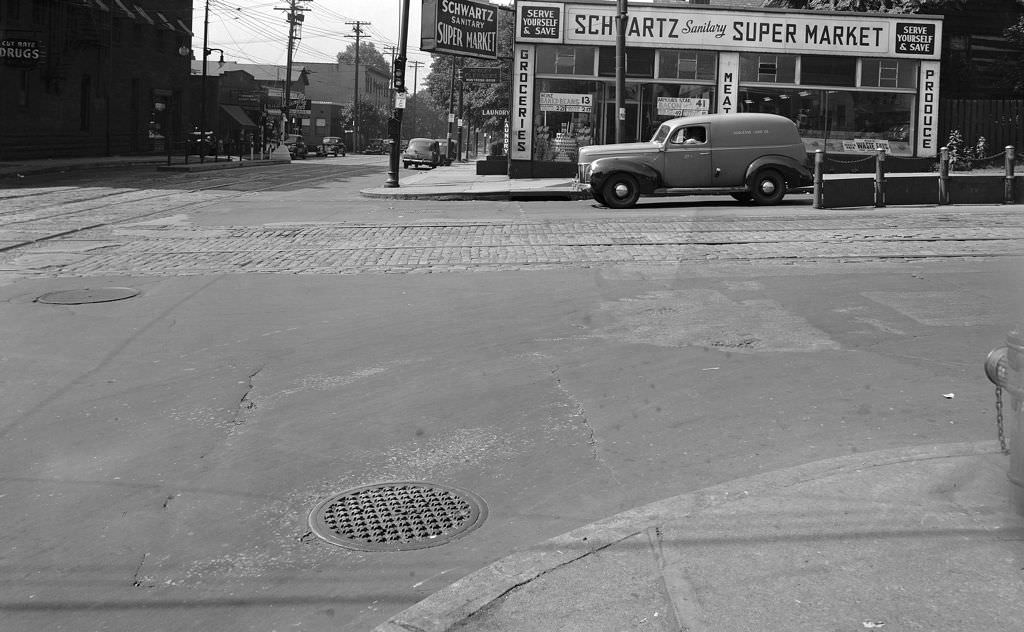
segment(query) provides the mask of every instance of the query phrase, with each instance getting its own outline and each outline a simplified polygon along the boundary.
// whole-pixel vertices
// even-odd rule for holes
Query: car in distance
[[[417,167],[426,166],[432,169],[441,164],[441,157],[438,143],[436,140],[428,138],[412,138],[402,155],[402,159],[403,167],[407,169],[411,165]]]
[[[321,143],[317,149],[317,155],[324,156],[346,156],[346,146],[339,137],[328,136],[323,138]]]
[[[579,150],[576,187],[590,193],[598,203],[616,209],[633,207],[641,195],[658,196],[728,194],[740,201],[769,205],[778,204],[789,190],[810,186],[814,180],[807,166],[808,156],[795,124],[789,119],[778,115],[754,113],[734,113],[676,118],[663,122],[649,142],[586,146]]]
[[[306,159],[308,153],[308,149],[303,137],[298,134],[286,134],[282,142],[288,150],[291,158],[294,159]]]

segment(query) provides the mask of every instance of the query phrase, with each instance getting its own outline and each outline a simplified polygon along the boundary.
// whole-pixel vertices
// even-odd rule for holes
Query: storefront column
[[[740,52],[720,52],[718,58],[718,83],[716,113],[727,114],[738,112],[739,84],[739,74]]]
[[[531,44],[517,44],[514,49],[512,79],[512,104],[510,136],[511,145],[509,155],[510,160],[509,173],[510,177],[533,177],[529,172],[531,168],[533,142],[534,78],[536,58],[536,47]]]

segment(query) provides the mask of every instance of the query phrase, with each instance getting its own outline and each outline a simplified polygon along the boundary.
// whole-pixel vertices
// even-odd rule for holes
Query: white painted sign
[[[936,61],[922,61],[920,67],[920,80],[918,113],[917,156],[936,156],[941,142],[938,136],[938,118],[940,62]]]
[[[709,111],[709,100],[705,98],[698,98],[686,97],[682,98],[664,97],[657,97],[657,114],[663,116],[689,116],[706,115]]]
[[[588,113],[592,112],[593,100],[593,96],[589,94],[551,93],[541,92],[539,95],[539,106],[541,111],[548,112],[573,112]]]
[[[628,46],[783,52],[838,55],[910,57],[920,59],[939,59],[942,36],[942,20],[922,16],[886,16],[843,13],[792,13],[703,8],[688,4],[680,6],[631,4],[627,16],[626,41]],[[588,45],[613,45],[616,37],[616,3],[582,4],[522,1],[519,6],[516,42],[526,41]]]
[[[511,135],[510,158],[516,160],[532,160],[534,71],[535,61],[535,46],[518,44],[514,47],[513,64],[513,106]]]

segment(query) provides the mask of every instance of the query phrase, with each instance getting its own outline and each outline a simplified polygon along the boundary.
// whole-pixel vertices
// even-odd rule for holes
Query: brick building
[[[161,150],[164,135],[180,136],[185,128],[182,104],[190,70],[192,0],[0,0],[0,39],[3,43],[0,59],[0,81],[5,96],[0,100],[0,159],[114,155]]]

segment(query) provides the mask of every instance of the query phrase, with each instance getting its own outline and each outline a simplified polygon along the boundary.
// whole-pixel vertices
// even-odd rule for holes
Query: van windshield
[[[663,143],[667,139],[670,132],[670,127],[667,125],[661,125],[658,129],[653,137],[652,137],[650,142],[657,143]]]

